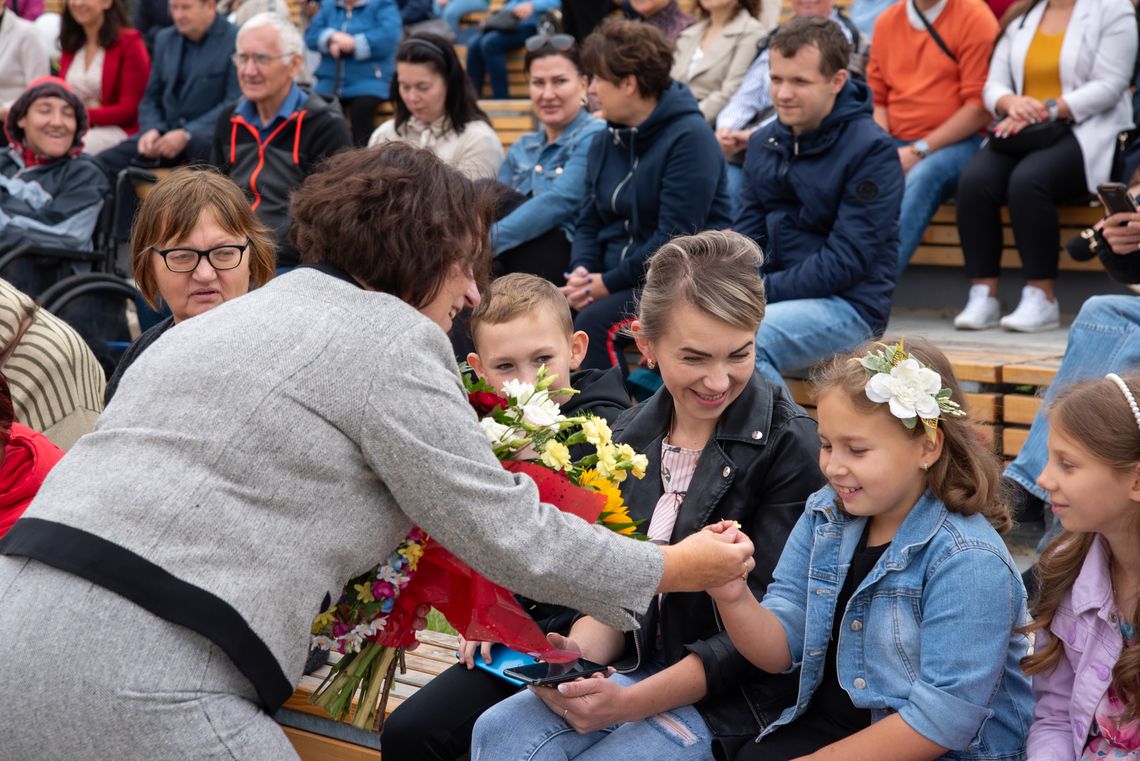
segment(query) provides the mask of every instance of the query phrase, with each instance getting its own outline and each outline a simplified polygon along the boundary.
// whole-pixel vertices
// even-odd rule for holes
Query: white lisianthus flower
[[[503,383],[502,388],[503,396],[509,399],[513,399],[521,406],[525,405],[534,395],[536,390],[534,385],[516,379],[512,379]]]
[[[888,402],[891,413],[898,418],[905,420],[917,417],[927,419],[938,419],[940,411],[936,396],[941,388],[941,377],[930,368],[923,367],[914,357],[909,357],[892,368],[890,373],[878,373],[872,376],[866,386],[865,393],[870,400],[877,403]]]
[[[545,443],[541,457],[541,462],[549,468],[556,471],[564,470],[569,472],[573,467],[568,447],[564,444],[552,439]]]
[[[587,417],[582,424],[582,430],[587,442],[597,447],[604,446],[610,444],[612,439],[612,433],[608,425],[604,419],[592,415]]]
[[[555,402],[544,392],[538,392],[531,396],[521,407],[524,422],[535,427],[548,429],[555,432],[558,428],[560,421],[564,419],[561,413],[559,405]]]
[[[490,415],[479,420],[479,424],[485,435],[492,445],[508,442],[515,432],[512,428],[497,422]]]

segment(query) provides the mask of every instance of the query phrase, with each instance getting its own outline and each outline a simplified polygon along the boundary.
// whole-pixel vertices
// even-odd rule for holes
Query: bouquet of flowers
[[[553,662],[574,659],[578,655],[551,648],[542,632],[509,591],[485,579],[418,528],[413,529],[387,560],[348,582],[335,604],[312,621],[313,644],[344,654],[310,699],[338,720],[378,730],[383,722],[388,694],[404,650],[415,642],[415,611],[422,605],[432,605],[467,639],[498,642]],[[538,486],[540,499],[590,522],[596,522],[624,535],[644,540],[624,504],[618,485],[629,475],[644,478],[648,458],[624,444],[614,444],[606,421],[591,415],[565,417],[553,395],[577,393],[570,389],[552,390],[553,378],[541,367],[534,385],[510,380],[498,395],[483,381],[472,381],[469,367],[462,368],[469,401],[480,416],[480,425],[505,470],[526,473]],[[571,449],[588,452],[575,461]]]

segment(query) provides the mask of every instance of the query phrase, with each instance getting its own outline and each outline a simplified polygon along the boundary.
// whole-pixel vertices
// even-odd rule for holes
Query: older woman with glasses
[[[185,167],[177,169],[157,184],[141,204],[131,238],[132,273],[146,302],[152,309],[169,308],[171,315],[139,336],[127,350],[106,386],[104,404],[109,404],[125,371],[145,350],[174,325],[247,293],[252,285],[261,286],[274,276],[275,250],[272,237],[253,212],[243,194],[232,181],[211,169]]]
[[[594,136],[604,128],[604,123],[588,114],[585,105],[588,83],[573,36],[538,34],[526,40],[525,68],[532,106],[541,128],[518,139],[510,148],[499,172],[499,181],[512,190],[500,205],[500,218],[493,230],[495,273],[527,272],[563,284],[577,217],[589,196],[587,184],[587,154]]]

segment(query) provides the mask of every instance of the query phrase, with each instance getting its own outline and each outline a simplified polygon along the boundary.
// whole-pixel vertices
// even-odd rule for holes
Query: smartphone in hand
[[[606,673],[608,667],[583,659],[579,659],[568,663],[539,663],[511,668],[504,671],[504,675],[518,680],[528,685],[539,686],[553,686],[563,682],[571,681],[597,673]]]
[[[1101,183],[1097,188],[1097,194],[1105,210],[1105,216],[1121,213],[1135,213],[1139,210],[1136,201],[1129,193],[1127,188],[1123,183]]]

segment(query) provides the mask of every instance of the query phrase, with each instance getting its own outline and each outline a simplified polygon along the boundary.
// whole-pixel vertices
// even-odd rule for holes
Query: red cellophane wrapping
[[[379,641],[383,646],[408,647],[416,641],[412,623],[416,609],[425,604],[437,608],[463,637],[469,640],[499,642],[513,649],[553,662],[573,661],[578,654],[552,648],[543,633],[518,603],[511,592],[483,577],[434,540],[428,540],[413,580],[398,598]],[[549,503],[590,523],[594,523],[605,505],[605,496],[571,484],[566,476],[529,462],[506,461],[501,464],[509,472],[524,473],[535,481],[541,501]]]

